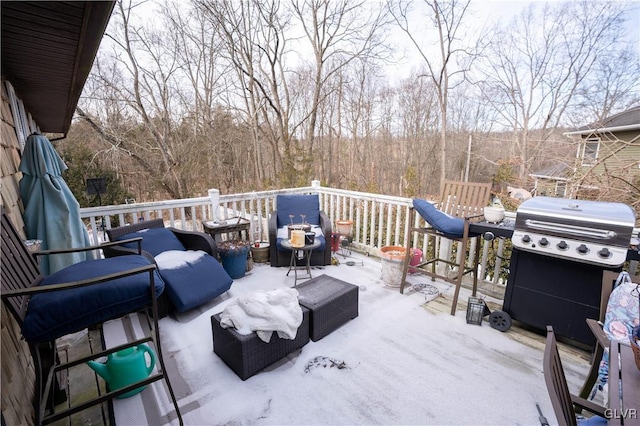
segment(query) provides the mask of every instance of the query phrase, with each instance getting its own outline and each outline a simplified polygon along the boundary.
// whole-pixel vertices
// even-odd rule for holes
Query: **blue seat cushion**
[[[151,298],[149,272],[145,272],[79,288],[36,294],[30,299],[22,330],[23,337],[30,342],[38,342],[49,341],[71,333],[78,332],[91,326],[128,313],[137,311],[151,303]],[[121,272],[152,264],[142,255],[133,255],[85,261],[74,264],[44,278],[40,285],[50,285],[90,279],[105,275]],[[153,271],[156,297],[164,291],[164,283],[156,271]]]
[[[316,235],[315,237],[315,241],[320,241],[320,246],[317,248],[313,250],[315,251],[321,251],[325,250],[326,244],[326,240],[324,236],[322,235]],[[277,238],[276,242],[276,246],[279,251],[291,251],[291,249],[286,247],[282,246],[282,242],[287,240],[287,238]]]
[[[451,238],[459,238],[463,237],[464,229],[464,219],[451,216],[439,210],[431,203],[425,200],[417,198],[413,200],[413,206],[423,219],[433,227],[437,231],[441,233],[446,237]]]
[[[186,250],[185,248],[175,235],[168,228],[151,228],[149,229],[144,229],[118,237],[117,240],[123,240],[140,237],[142,238],[141,245],[142,249],[148,252],[154,257],[165,251],[174,250]],[[137,249],[137,243],[127,243],[122,245],[128,248]]]
[[[183,312],[196,307],[212,299],[229,290],[233,280],[217,260],[203,251],[166,251],[155,257],[159,272],[166,284],[166,290],[169,297],[178,312]]]
[[[302,223],[301,213],[305,215],[305,222],[312,225],[320,225],[320,219],[319,196],[315,194],[313,195],[278,195],[276,199],[277,219],[277,227],[288,226],[292,220],[294,224],[298,224]],[[288,216],[293,215],[292,219]]]
[[[593,416],[589,418],[579,417],[577,419],[577,424],[581,426],[589,425],[590,426],[594,426],[599,425],[604,426],[609,424],[607,419],[596,415]]]

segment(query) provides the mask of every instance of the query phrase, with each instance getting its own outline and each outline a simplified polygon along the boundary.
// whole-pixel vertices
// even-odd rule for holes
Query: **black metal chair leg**
[[[159,334],[157,324],[155,330],[156,343],[157,343],[156,347],[157,357],[170,395],[170,397],[174,406],[178,420],[180,425],[183,425],[183,420],[173,388],[167,372],[162,353],[161,346],[159,340]]]

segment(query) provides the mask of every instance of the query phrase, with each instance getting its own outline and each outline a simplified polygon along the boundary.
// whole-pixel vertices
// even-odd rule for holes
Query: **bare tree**
[[[617,34],[626,9],[617,3],[569,2],[542,9],[529,9],[508,26],[496,28],[496,40],[489,39],[484,54],[493,58],[480,64],[476,36],[468,38],[468,0],[388,2],[384,11],[365,1],[293,0],[193,0],[187,3],[168,2],[143,21],[134,20],[140,3],[120,0],[77,114],[101,135],[104,151],[116,171],[142,198],[199,196],[209,187],[236,190],[307,185],[312,177],[345,188],[402,195],[437,192],[441,181],[445,178],[464,178],[488,180],[501,164],[518,162],[520,176],[549,160],[575,157],[575,150],[560,134],[570,124],[579,124],[639,102],[633,88],[639,79],[637,52],[624,50]],[[422,64],[413,76],[397,82],[384,75],[387,21],[390,15]]]
[[[178,68],[177,58],[164,43],[165,38],[157,33],[150,32],[141,26],[134,26],[130,18],[137,5],[129,1],[120,0],[117,4],[115,13],[117,22],[106,35],[113,43],[112,62],[97,60],[95,76],[109,91],[111,96],[126,106],[136,120],[143,124],[145,129],[149,132],[148,137],[132,138],[110,131],[100,119],[98,110],[93,115],[79,108],[79,116],[89,122],[114,149],[130,153],[153,179],[160,183],[162,189],[172,197],[180,198],[185,195],[185,182],[181,179],[179,167],[182,160],[178,153],[178,141],[174,137],[174,114],[179,111],[172,95],[172,79]],[[112,76],[118,76],[117,82],[112,80]]]
[[[518,176],[523,182],[535,160],[549,152],[547,142],[556,128],[562,124],[566,112],[572,105],[580,89],[585,87],[592,78],[598,58],[609,50],[615,50],[620,38],[619,30],[624,18],[625,4],[616,2],[564,2],[553,5],[547,4],[540,10],[533,4],[512,21],[508,27],[498,29],[495,34],[494,42],[489,45],[487,60],[480,69],[483,75],[481,86],[487,103],[492,106],[500,118],[500,123],[512,131],[511,157],[520,159]]]
[[[285,185],[297,182],[309,182],[314,162],[314,148],[319,117],[325,100],[337,87],[328,83],[355,59],[372,58],[379,54],[383,45],[380,41],[385,23],[381,11],[370,7],[364,2],[294,1],[289,9],[278,1],[263,2],[257,1],[242,2],[201,0],[196,3],[209,16],[216,21],[226,40],[226,51],[237,71],[243,87],[248,116],[256,117],[252,122],[271,142],[276,160],[275,167],[281,171],[281,179]],[[311,52],[312,61],[307,63],[302,52]],[[291,35],[297,31],[301,33],[300,38]]]
[[[325,84],[335,74],[358,58],[363,63],[369,58],[378,57],[383,54],[383,30],[386,23],[381,9],[372,8],[365,2],[358,2],[322,0],[318,1],[304,0],[293,0],[293,10],[312,49],[314,62],[314,72],[311,84],[313,91],[311,103],[308,107],[308,118],[306,130],[307,151],[312,152],[320,102],[332,89]]]
[[[166,1],[161,10],[161,14],[164,18],[168,28],[175,29],[167,32],[167,47],[174,52],[180,65],[180,71],[185,83],[180,90],[175,90],[173,95],[179,98],[184,114],[180,119],[180,136],[184,145],[203,148],[191,150],[196,155],[201,155],[206,149],[206,168],[192,171],[211,182],[215,182],[223,169],[228,169],[224,176],[239,181],[246,180],[247,176],[237,175],[243,171],[238,168],[227,168],[226,164],[234,158],[233,148],[238,144],[232,142],[230,134],[233,120],[227,111],[220,108],[219,100],[228,88],[227,76],[229,69],[220,59],[221,43],[214,24],[196,11],[179,3]],[[249,144],[241,144],[240,149],[247,150]]]
[[[634,106],[640,105],[640,92],[636,89],[640,84],[640,53],[635,46],[627,46],[621,41],[619,48],[608,49],[597,56],[594,66],[584,85],[578,89],[575,104],[569,113],[569,120],[573,127],[580,126],[587,122],[595,122],[611,116],[620,111],[628,109]]]
[[[405,177],[407,187],[415,187],[415,191],[409,191],[409,193],[437,193],[439,189],[439,183],[430,178],[433,170],[439,170],[438,142],[440,123],[440,112],[436,90],[431,81],[413,74],[399,83],[396,105],[399,124],[398,136],[401,140],[402,157],[409,170],[413,170],[413,182],[410,176]]]
[[[242,92],[247,114],[255,128],[254,138],[265,136],[273,148],[273,168],[276,172],[281,171],[284,184],[293,184],[298,177],[296,170],[296,141],[293,135],[301,122],[292,122],[297,93],[291,85],[287,74],[292,72],[286,68],[285,61],[289,41],[285,34],[289,26],[289,18],[279,1],[274,0],[267,2],[253,0],[245,2],[197,0],[196,5],[202,12],[216,23],[225,43],[226,56],[234,66]]]
[[[413,29],[411,16],[413,2],[399,3],[388,2],[389,8],[397,24],[409,38],[423,61],[426,71],[424,76],[430,80],[436,89],[441,123],[438,148],[440,161],[439,174],[439,179],[441,186],[447,175],[446,165],[447,157],[447,125],[448,99],[450,90],[463,81],[467,70],[463,65],[464,59],[469,53],[461,43],[462,24],[470,2],[469,0],[463,1],[454,0],[443,2],[436,0],[425,1],[421,4],[429,11],[428,18],[437,31],[437,54],[422,43],[417,31]]]

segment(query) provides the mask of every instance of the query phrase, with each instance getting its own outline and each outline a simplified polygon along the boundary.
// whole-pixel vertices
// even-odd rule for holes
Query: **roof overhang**
[[[1,1],[1,59],[2,77],[12,84],[18,97],[22,100],[27,110],[43,132],[64,134],[68,132],[75,109],[96,55],[116,1]]]
[[[640,106],[636,106],[634,107],[598,121],[586,126],[584,126],[573,131],[563,133],[564,136],[568,137],[577,136],[584,137],[595,136],[605,134],[612,134],[620,132],[627,132],[640,131]]]
[[[529,176],[538,179],[544,179],[553,180],[564,181],[568,181],[569,179],[565,177],[553,176],[549,175],[529,174]]]
[[[629,131],[633,131],[640,130],[640,124],[635,124],[631,125],[612,127],[605,127],[594,129],[583,130],[579,130],[568,132],[563,133],[564,136],[572,136],[577,135],[584,136],[601,134],[606,133],[613,133]]]

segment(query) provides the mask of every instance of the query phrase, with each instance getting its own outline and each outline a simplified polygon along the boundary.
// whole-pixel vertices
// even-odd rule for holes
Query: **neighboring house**
[[[549,168],[530,174],[535,181],[536,194],[570,198],[616,198],[616,190],[626,194],[640,185],[640,105],[602,120],[563,134],[576,142],[576,155],[574,164],[560,163]]]
[[[567,185],[573,173],[573,166],[564,162],[560,162],[554,165],[530,174],[534,181],[534,195],[539,195],[563,198],[568,197]]]
[[[18,184],[22,176],[18,169],[26,138],[31,132],[38,131],[49,134],[52,140],[66,136],[77,104],[116,1],[58,1],[54,2],[36,1],[0,1],[2,92],[1,102],[0,177],[1,206],[22,233],[24,227],[22,216],[23,206],[19,196]],[[1,366],[1,396],[2,424],[33,424],[34,374],[28,347],[20,338],[20,329],[2,305],[1,322],[2,349]]]

